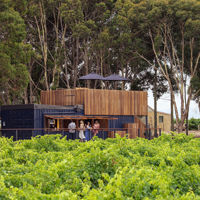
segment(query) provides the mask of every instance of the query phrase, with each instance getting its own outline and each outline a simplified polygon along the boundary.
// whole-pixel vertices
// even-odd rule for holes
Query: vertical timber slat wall
[[[146,138],[145,137],[145,135],[144,134],[146,129],[146,125],[136,116],[135,117],[135,123],[138,124],[138,128],[140,129],[140,137]]]
[[[89,89],[85,88],[79,88],[75,89],[66,89],[50,91],[41,91],[41,103],[49,105],[61,105],[63,106],[80,104],[84,105],[85,115],[139,115],[137,116],[143,115],[147,115],[147,92],[139,91],[131,91],[109,90]]]
[[[85,92],[84,110],[86,115],[147,115],[147,92],[135,91],[129,91],[109,90],[88,90],[86,94]]]
[[[128,135],[130,139],[136,138],[138,135],[139,124],[137,123],[126,123],[125,125],[124,123],[124,128],[127,128],[128,130]]]

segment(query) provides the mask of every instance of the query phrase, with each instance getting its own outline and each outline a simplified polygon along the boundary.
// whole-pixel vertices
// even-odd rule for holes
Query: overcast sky
[[[169,113],[170,115],[170,94],[165,94],[161,97],[162,98],[158,100],[157,105],[157,110],[163,112]],[[191,101],[190,106],[189,114],[189,118],[200,118],[200,113],[198,107],[198,105],[193,101]],[[148,105],[153,108],[154,108],[154,104],[153,95],[151,90],[148,90]],[[179,108],[180,108],[180,97],[179,99],[177,95],[176,97],[176,101]]]

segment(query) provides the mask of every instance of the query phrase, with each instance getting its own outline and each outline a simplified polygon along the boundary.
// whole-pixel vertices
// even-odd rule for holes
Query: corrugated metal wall
[[[12,129],[29,128],[34,128],[34,110],[30,108],[28,109],[18,109],[13,107],[12,109],[3,110],[1,111],[2,125],[2,129]],[[18,139],[27,139],[31,137],[31,132],[29,131],[22,131],[18,130],[17,135],[18,133]],[[3,133],[2,134],[8,137],[14,136],[13,137],[15,141],[16,138],[16,131],[12,131],[5,130],[1,132]]]
[[[123,128],[123,125],[127,123],[134,123],[134,116],[112,116],[119,119],[115,120],[109,120],[109,128]]]
[[[18,139],[30,139],[32,135],[34,136],[43,134],[45,132],[38,130],[39,131],[25,130],[19,130],[22,129],[26,129],[24,128],[31,129],[43,129],[44,127],[44,115],[83,115],[83,110],[79,109],[77,109],[74,107],[69,107],[55,106],[31,104],[27,105],[18,105],[2,106],[1,114],[2,122],[2,129],[19,129],[17,132]],[[9,130],[5,130],[1,133],[7,137],[9,137],[13,136],[14,140],[16,139],[16,130],[13,131]]]
[[[14,109],[10,110],[3,110],[1,114],[2,116],[3,121],[5,122],[5,126],[1,127],[4,128],[34,128],[34,123],[33,119],[34,115],[33,109]]]
[[[5,122],[5,126],[1,127],[5,129],[13,129],[18,128],[18,129],[22,128],[37,129],[44,128],[44,115],[84,115],[84,111],[80,109],[77,110],[76,108],[72,107],[68,108],[56,106],[53,107],[45,105],[36,105],[38,106],[32,105],[25,105],[22,107],[16,106],[15,110],[15,106],[9,107],[5,107],[1,112],[2,122],[2,126]],[[134,116],[123,116],[117,115],[119,116],[110,116],[108,117],[119,118],[116,120],[109,120],[108,123],[108,128],[123,128],[123,125],[127,123],[134,123]],[[39,130],[37,131],[19,131],[18,134],[18,139],[27,139],[31,137],[33,135],[43,135],[44,133],[45,132]],[[7,133],[2,133],[4,134],[8,137],[14,136],[14,140],[15,139],[16,133],[15,131],[7,131]],[[103,132],[101,137],[103,137],[103,133],[104,134],[104,138],[107,137],[107,132]]]

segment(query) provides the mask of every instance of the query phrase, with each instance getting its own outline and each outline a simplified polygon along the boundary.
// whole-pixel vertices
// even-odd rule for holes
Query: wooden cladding
[[[83,88],[84,89],[78,88],[80,89],[61,89],[57,90],[41,91],[41,102],[42,104],[53,105],[60,105],[64,106],[71,105],[84,104],[84,98],[85,92],[83,91],[88,90]]]
[[[91,90],[86,90],[85,93],[84,109],[86,115],[138,115],[147,115],[147,92],[135,91],[131,91],[109,90],[98,90],[95,89]]]
[[[140,137],[146,138],[145,137],[146,125],[145,124],[139,117],[135,116],[135,123],[139,125],[138,126],[140,133]]]
[[[84,104],[84,109],[85,115],[147,115],[147,92],[139,91],[131,91],[109,90],[92,89],[82,88],[75,89],[63,89],[47,91],[41,91],[41,103],[49,105],[63,105],[61,106],[69,105]]]
[[[139,137],[145,138],[146,125],[143,123],[141,119],[139,119],[136,115],[135,117],[135,121],[134,123],[130,123],[124,124],[124,126],[123,127],[127,129],[128,133],[128,137],[131,139]]]

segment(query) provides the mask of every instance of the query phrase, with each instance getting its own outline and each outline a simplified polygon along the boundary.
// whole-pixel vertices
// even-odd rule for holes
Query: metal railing
[[[16,141],[22,139],[29,139],[36,136],[40,135],[44,135],[49,134],[47,135],[56,134],[60,134],[67,137],[67,139],[70,139],[69,129],[67,128],[58,128],[60,129],[54,128],[14,128],[12,129],[0,129],[0,136],[8,137],[12,137]],[[151,128],[140,129],[130,128],[100,128],[97,135],[98,137],[103,139],[110,138],[115,138],[117,134],[122,137],[126,137],[132,139],[139,137],[145,138],[150,140],[154,138],[155,129]],[[73,139],[79,139],[79,134],[78,136],[80,129],[76,127],[74,135],[75,133],[75,135]],[[91,139],[93,136],[93,130],[89,130],[89,138]],[[159,136],[161,136],[161,128],[157,129],[158,135]]]

